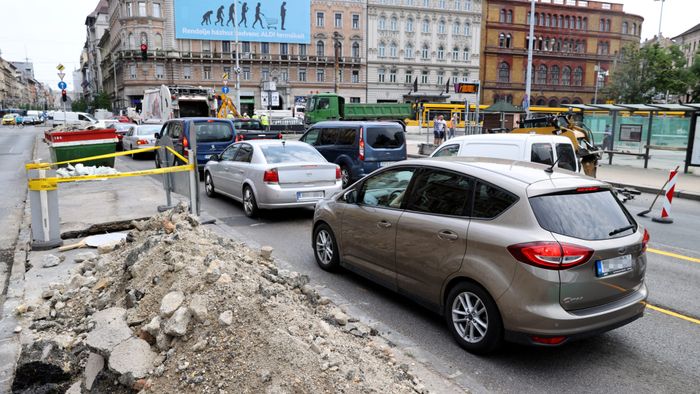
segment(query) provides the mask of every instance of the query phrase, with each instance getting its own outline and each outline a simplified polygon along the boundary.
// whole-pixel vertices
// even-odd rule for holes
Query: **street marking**
[[[651,309],[661,313],[681,319],[693,323],[700,325],[700,320],[674,312],[673,311],[662,308],[646,303],[646,306]]]
[[[680,259],[692,262],[699,263],[700,263],[700,258],[695,258],[678,254],[674,253],[651,248],[647,248],[648,252],[666,256]]]

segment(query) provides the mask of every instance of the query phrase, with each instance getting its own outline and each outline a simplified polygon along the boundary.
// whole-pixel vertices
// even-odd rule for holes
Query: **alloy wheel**
[[[350,185],[349,184],[350,178],[350,174],[347,168],[343,166],[342,168],[341,166],[341,173],[342,187],[345,188]]]
[[[317,233],[316,240],[316,251],[318,259],[325,265],[329,265],[333,258],[333,242],[330,234],[324,228]]]
[[[461,338],[470,343],[477,343],[483,340],[488,332],[489,319],[487,310],[485,304],[478,296],[471,292],[462,292],[454,299],[451,310],[454,327]]]

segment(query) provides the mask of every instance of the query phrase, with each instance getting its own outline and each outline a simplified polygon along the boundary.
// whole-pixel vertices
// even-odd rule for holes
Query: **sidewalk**
[[[657,193],[668,179],[670,169],[678,165],[682,166],[679,171],[674,197],[679,198],[685,198],[700,201],[700,169],[695,169],[696,174],[691,173],[683,174],[683,162],[678,162],[667,170],[649,168],[647,169],[624,165],[608,165],[605,158],[598,167],[598,178],[616,186],[635,189],[647,193]],[[417,127],[407,130],[407,152],[409,157],[419,158],[424,156],[418,154],[419,145],[426,142],[425,128],[422,134],[418,134]],[[432,136],[428,135],[429,140],[432,144]]]

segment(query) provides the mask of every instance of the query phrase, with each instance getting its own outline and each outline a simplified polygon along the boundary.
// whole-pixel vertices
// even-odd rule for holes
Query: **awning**
[[[247,99],[241,98],[240,101],[241,104],[255,104],[255,99],[253,98],[245,98]]]
[[[588,105],[584,104],[564,104],[561,106],[565,107],[582,110],[583,111],[594,111],[599,109]]]
[[[659,111],[659,109],[655,107],[644,104],[617,104],[618,106],[626,108],[631,110],[635,112],[640,111],[649,111],[653,112],[655,111]]]
[[[695,112],[700,110],[700,108],[695,107],[690,105],[672,104],[651,104],[651,106],[655,107],[664,111],[668,111],[689,112]]]

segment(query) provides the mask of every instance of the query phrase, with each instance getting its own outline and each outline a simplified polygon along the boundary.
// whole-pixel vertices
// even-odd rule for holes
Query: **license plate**
[[[384,167],[392,164],[396,162],[391,161],[389,162],[380,162],[380,167]]]
[[[205,155],[205,160],[206,160],[210,159],[212,155]]]
[[[321,199],[325,196],[323,191],[316,191],[314,192],[297,192],[297,200],[310,200]]]
[[[625,255],[609,259],[601,260],[596,261],[596,277],[604,277],[632,270],[632,255]]]

